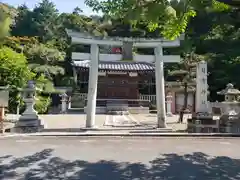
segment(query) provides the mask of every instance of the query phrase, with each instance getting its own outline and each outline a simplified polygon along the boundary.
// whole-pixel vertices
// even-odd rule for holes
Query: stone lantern
[[[26,105],[26,109],[25,110],[20,117],[16,124],[15,131],[20,133],[24,133],[37,132],[44,128],[43,127],[43,125],[41,125],[41,119],[40,121],[37,111],[34,109],[35,99],[36,101],[35,96],[37,89],[35,85],[34,81],[29,81],[26,87],[23,90],[22,89],[24,98],[23,99]]]
[[[172,105],[172,98],[173,98],[171,93],[168,93],[166,97],[166,114],[168,117],[172,117],[173,116],[172,111],[172,107],[171,109]]]
[[[221,91],[216,94],[223,95],[224,95],[225,99],[225,101],[221,102],[222,106],[221,111],[222,109],[222,115],[220,118],[220,126],[223,128],[221,129],[225,129],[225,132],[229,133],[238,132],[240,127],[239,117],[240,109],[240,102],[237,101],[240,94],[240,92],[239,90],[234,88],[233,84],[229,83],[224,90]]]
[[[233,84],[229,83],[230,84],[227,84],[226,88],[223,90],[219,92],[217,92],[217,94],[222,95],[226,96],[225,97],[225,102],[237,102],[238,98],[239,94],[240,96],[240,92],[239,90],[234,88]]]
[[[67,112],[67,107],[68,99],[68,95],[65,93],[64,93],[60,95],[61,99],[61,113],[63,113],[63,114]]]

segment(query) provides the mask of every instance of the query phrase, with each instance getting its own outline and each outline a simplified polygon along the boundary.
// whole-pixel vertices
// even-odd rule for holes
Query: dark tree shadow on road
[[[224,156],[212,157],[209,156],[200,152],[196,152],[192,154],[179,155],[177,154],[165,154],[159,155],[159,157],[149,162],[149,166],[139,163],[122,162],[122,163],[111,161],[101,161],[93,163],[80,160],[70,161],[57,157],[52,157],[52,149],[46,149],[42,151],[34,154],[33,155],[20,158],[16,158],[9,156],[0,157],[1,166],[0,167],[0,179],[30,180],[240,180],[240,160]],[[9,159],[9,162],[5,161]]]

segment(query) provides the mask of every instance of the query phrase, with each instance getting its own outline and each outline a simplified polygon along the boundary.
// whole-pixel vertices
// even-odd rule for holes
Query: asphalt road
[[[75,180],[219,180],[240,180],[240,139],[210,139],[188,138],[92,138],[70,137],[15,137],[10,138],[0,138],[0,180]]]

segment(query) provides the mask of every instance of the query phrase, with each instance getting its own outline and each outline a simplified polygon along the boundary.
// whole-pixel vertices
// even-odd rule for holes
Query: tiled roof
[[[223,90],[219,92],[217,92],[217,94],[224,95],[239,95],[240,93],[240,91],[239,90],[234,88],[234,86],[230,83],[226,85],[228,86]]]
[[[105,62],[101,61],[99,64],[99,70],[105,70],[122,71],[152,71],[156,68],[155,67],[153,63],[139,62]],[[90,61],[88,60],[83,60],[81,61],[74,61],[72,65],[76,67],[89,68]]]

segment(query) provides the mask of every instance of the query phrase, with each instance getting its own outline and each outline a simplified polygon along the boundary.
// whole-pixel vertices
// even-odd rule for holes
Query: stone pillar
[[[201,127],[199,126],[201,123],[201,121],[200,120],[196,120],[196,124],[195,129],[196,133],[201,133]]]
[[[196,112],[209,112],[208,105],[207,95],[208,91],[207,76],[207,63],[205,61],[201,61],[197,66],[196,83],[197,83],[196,88]]]
[[[64,94],[60,95],[62,99],[61,100],[61,113],[66,113],[67,111],[67,104],[68,98],[67,100],[68,96],[65,92]]]
[[[91,47],[91,56],[90,60],[89,77],[88,91],[87,102],[87,108],[86,127],[88,128],[93,128],[95,125],[96,104],[97,91],[98,75],[98,70],[99,52],[99,46],[96,44],[92,44]]]
[[[75,67],[73,67],[72,71],[73,69],[73,77],[75,85],[79,84],[78,83],[78,77],[77,72]]]
[[[155,67],[156,91],[156,99],[157,111],[157,115],[158,127],[161,128],[165,127],[166,114],[165,99],[165,90],[164,73],[164,69],[163,54],[163,50],[161,46],[159,46],[155,48]]]
[[[167,100],[166,99],[167,109],[166,107],[167,111],[167,115],[168,117],[172,117],[173,116],[172,111],[172,95],[170,94],[168,94],[166,98]]]
[[[230,124],[229,119],[226,123],[226,133],[231,133],[231,122]]]
[[[71,96],[69,96],[68,103],[68,109],[71,109]]]
[[[0,107],[0,118],[1,128],[1,132],[4,133],[4,121],[5,111],[4,107]]]
[[[133,42],[123,42],[122,51],[123,56],[123,60],[129,60],[129,61],[133,60]]]

